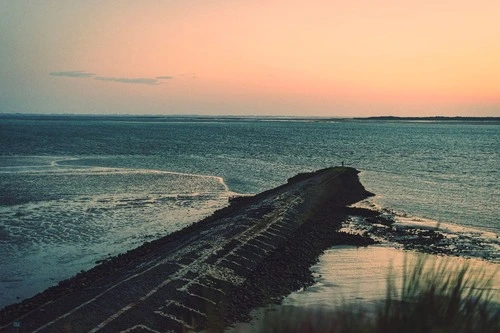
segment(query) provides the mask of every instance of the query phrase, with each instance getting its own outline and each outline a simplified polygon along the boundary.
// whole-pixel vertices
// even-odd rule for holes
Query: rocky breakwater
[[[372,195],[360,184],[356,169],[342,167],[325,169],[292,177],[286,184],[251,197],[234,198],[229,206],[216,212],[211,216],[186,228],[109,260],[19,304],[8,306],[0,311],[0,332],[12,332],[14,321],[20,332],[180,332],[204,328],[222,328],[235,321],[247,319],[251,310],[258,306],[278,301],[289,293],[313,282],[309,268],[324,250],[335,244],[366,245],[372,243],[371,239],[338,231],[347,216],[344,207]]]

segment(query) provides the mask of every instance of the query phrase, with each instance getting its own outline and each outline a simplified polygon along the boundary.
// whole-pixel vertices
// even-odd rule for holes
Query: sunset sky
[[[351,0],[347,1],[281,0],[184,0],[180,1],[138,0],[81,1],[77,0],[0,0],[0,113],[192,114],[230,115],[353,116],[390,115],[413,116],[448,115],[473,116],[500,116],[500,0],[411,0]]]

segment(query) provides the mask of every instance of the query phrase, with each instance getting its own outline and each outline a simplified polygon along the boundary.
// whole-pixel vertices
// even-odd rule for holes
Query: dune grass
[[[372,308],[362,304],[346,304],[330,310],[324,310],[292,307],[282,307],[278,310],[268,312],[253,326],[252,331],[259,332],[331,332],[339,333],[350,332],[372,333],[377,332],[391,333],[400,332],[426,332],[439,333],[450,332],[457,333],[464,332],[493,333],[500,332],[500,306],[492,301],[493,291],[490,284],[498,272],[488,272],[473,269],[466,263],[458,267],[443,259],[438,260],[430,256],[420,256],[416,262],[410,263],[406,261],[403,265],[402,280],[396,280],[392,271],[388,274],[386,299]]]

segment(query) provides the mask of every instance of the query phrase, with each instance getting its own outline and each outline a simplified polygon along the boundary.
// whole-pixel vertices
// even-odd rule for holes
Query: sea
[[[0,116],[0,307],[23,300],[108,258],[180,229],[227,205],[231,196],[254,194],[279,185],[295,174],[343,164],[358,169],[361,183],[375,195],[369,204],[412,223],[432,223],[447,227],[456,233],[486,239],[500,251],[500,120],[438,119],[358,119],[266,117],[142,116],[17,115],[4,114]]]

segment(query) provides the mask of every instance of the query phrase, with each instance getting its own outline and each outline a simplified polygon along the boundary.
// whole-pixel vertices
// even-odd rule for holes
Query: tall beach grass
[[[498,292],[491,288],[492,282],[498,272],[487,272],[483,269],[475,269],[466,261],[459,265],[440,257],[421,255],[413,263],[406,259],[403,265],[402,278],[398,278],[394,271],[388,272],[386,298],[374,306],[360,304],[346,304],[330,309],[305,308],[290,306],[281,306],[275,311],[268,311],[251,327],[251,332],[361,332],[365,333],[382,332],[386,333],[399,332],[426,332],[439,333],[450,332],[457,333],[464,332],[493,333],[500,332],[500,306],[492,300],[493,293]]]

